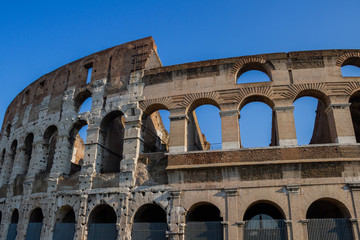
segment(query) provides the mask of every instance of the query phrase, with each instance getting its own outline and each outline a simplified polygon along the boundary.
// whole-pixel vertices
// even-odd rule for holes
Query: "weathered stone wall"
[[[14,209],[19,211],[18,233],[17,239],[24,239],[31,212],[40,207],[44,216],[41,239],[52,239],[55,225],[69,208],[75,212],[76,232],[74,239],[86,239],[93,210],[100,206],[108,205],[115,211],[118,239],[131,239],[132,228],[137,211],[146,204],[156,204],[166,212],[167,234],[169,239],[184,239],[187,214],[198,205],[209,203],[219,209],[224,231],[224,239],[242,239],[244,215],[247,209],[255,203],[271,203],[282,211],[287,224],[289,239],[306,239],[306,213],[312,203],[320,199],[331,199],[348,212],[353,224],[355,239],[359,239],[357,220],[359,214],[360,164],[358,138],[356,101],[360,87],[360,77],[341,77],[341,67],[345,65],[359,66],[360,50],[331,50],[267,54],[206,61],[163,67],[157,53],[152,37],[127,43],[96,53],[71,63],[43,76],[23,90],[8,107],[0,137],[0,200],[1,222],[0,239],[5,239]],[[239,110],[251,101],[262,101],[273,109],[273,135],[271,148],[242,149],[239,128]],[[314,96],[320,101],[312,142],[317,144],[298,147],[293,112],[293,101],[304,96]],[[209,145],[199,129],[194,109],[204,104],[212,104],[220,109],[222,134],[222,150],[208,151]],[[237,77],[249,70],[260,70],[269,76],[271,82],[236,84]],[[157,110],[170,110],[170,132],[166,132]],[[80,106],[90,95],[92,99],[91,111],[79,113]],[[77,132],[86,124],[88,128],[84,146],[77,137]],[[88,71],[92,68],[91,83],[86,82]]]

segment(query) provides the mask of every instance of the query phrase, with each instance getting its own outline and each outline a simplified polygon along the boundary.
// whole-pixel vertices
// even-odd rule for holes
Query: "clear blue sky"
[[[2,1],[0,12],[0,76],[2,85],[0,97],[0,125],[3,119],[6,108],[17,94],[29,84],[41,76],[65,64],[90,54],[123,43],[152,35],[158,47],[158,52],[164,65],[261,53],[280,52],[303,50],[349,48],[360,48],[359,14],[360,0],[340,1],[336,0],[302,1],[248,1],[244,0],[230,1],[148,1],[80,1],[15,1]]]

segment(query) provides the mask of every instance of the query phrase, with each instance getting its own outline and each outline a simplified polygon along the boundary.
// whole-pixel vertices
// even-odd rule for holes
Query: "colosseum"
[[[63,66],[41,77],[18,94],[7,109],[0,136],[0,218],[1,224],[0,239],[32,240],[36,239],[141,240],[256,240],[284,240],[359,239],[360,191],[360,96],[360,77],[342,77],[341,67],[349,65],[360,67],[360,50],[327,50],[264,54],[188,63],[163,67],[153,37],[148,37],[98,52]],[[241,143],[239,126],[240,110],[252,101],[266,103],[272,110],[271,145],[266,147],[244,148]],[[294,101],[306,95],[318,99],[314,129],[310,144],[298,146],[294,117]],[[195,109],[208,104],[217,107],[221,118],[221,148],[213,151],[200,129]],[[271,81],[241,84],[237,81],[244,73],[255,69],[266,74]],[[165,129],[159,110],[169,110],[170,132]],[[81,111],[82,104],[92,98],[91,111]],[[87,125],[87,137],[83,140],[78,132]]]

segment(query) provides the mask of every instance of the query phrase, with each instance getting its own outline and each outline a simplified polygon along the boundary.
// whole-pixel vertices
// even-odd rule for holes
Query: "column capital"
[[[239,117],[240,115],[239,110],[229,110],[225,111],[220,111],[219,113],[221,118],[222,117],[237,115]]]
[[[290,106],[277,106],[273,107],[273,110],[276,112],[281,112],[292,111],[294,110],[294,106],[292,105]]]
[[[356,218],[349,218],[349,221],[354,224],[358,222],[358,219]]]
[[[300,185],[287,185],[285,186],[288,193],[297,194],[301,193],[300,192]]]
[[[299,221],[301,223],[305,225],[307,225],[309,221],[309,219],[303,219]]]
[[[335,109],[345,109],[350,107],[351,103],[331,103],[325,110],[324,112],[327,114],[332,110]]]
[[[187,115],[185,114],[181,114],[183,115],[173,115],[175,116],[170,115],[169,118],[171,120],[181,120],[185,119],[188,120],[189,119]]]
[[[170,195],[171,195],[173,199],[179,199],[182,192],[181,190],[178,190],[174,191],[170,191]]]
[[[245,221],[239,221],[235,222],[235,224],[241,227],[245,224]]]
[[[227,197],[232,197],[237,196],[238,190],[239,189],[234,188],[230,188],[228,189],[224,189],[225,193]]]

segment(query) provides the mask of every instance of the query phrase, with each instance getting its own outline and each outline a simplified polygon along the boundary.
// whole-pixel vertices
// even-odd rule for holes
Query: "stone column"
[[[334,104],[330,104],[325,111],[328,117],[331,136],[332,140],[336,143],[343,144],[356,144],[355,132],[354,131],[353,124],[350,111],[350,103],[338,103]]]
[[[359,240],[359,231],[358,222],[357,218],[350,218],[349,220],[351,223],[351,228],[352,226],[354,240]]]
[[[18,152],[14,160],[13,167],[12,169],[10,178],[9,183],[12,184],[15,180],[18,175],[23,173],[24,172],[24,168],[25,152],[25,145],[23,144],[19,146],[17,150]]]
[[[290,220],[285,220],[285,222],[287,233],[287,238],[288,240],[292,240],[293,239],[292,234],[292,221]]]
[[[135,173],[137,161],[139,155],[141,143],[140,139],[141,137],[141,126],[140,115],[136,116],[131,116],[127,117],[125,124],[125,130],[123,148],[123,158],[120,163],[120,186],[134,186],[135,182]]]
[[[240,115],[238,110],[231,110],[227,111],[220,111],[221,122],[222,140],[222,149],[233,149],[240,148],[240,136],[239,123],[239,119]]]
[[[70,170],[71,154],[69,139],[69,135],[65,134],[61,135],[58,135],[56,143],[56,148],[54,156],[53,164],[48,178],[48,187],[47,191],[50,192],[56,191],[59,177],[63,174],[68,174]]]
[[[2,186],[8,183],[9,178],[11,174],[12,166],[12,157],[11,153],[6,153],[3,165],[1,171],[0,182],[0,186]]]
[[[41,139],[37,139],[37,141],[33,143],[33,151],[31,159],[29,165],[28,171],[23,184],[23,193],[24,195],[28,195],[32,193],[33,184],[35,179],[35,175],[46,168],[46,160],[44,155],[43,146],[43,140]]]
[[[357,220],[360,213],[360,183],[349,183],[348,185],[350,189],[351,193],[352,200],[353,206],[354,211],[353,216],[350,220],[351,220],[353,229],[354,237],[354,239],[360,239],[360,233],[358,224],[358,220]]]
[[[186,152],[187,150],[187,130],[188,120],[189,120],[186,114],[184,113],[180,113],[179,115],[179,111],[173,110],[174,109],[170,110],[171,115],[169,116],[170,122],[170,143],[169,152],[171,153]]]
[[[185,211],[180,205],[180,201],[181,191],[176,191],[176,190],[170,192],[171,198],[170,205],[171,203],[170,210],[170,214],[168,217],[169,229],[166,233],[168,240],[183,240],[185,236],[185,224],[184,219],[185,221],[184,215]]]
[[[88,195],[82,195],[80,198],[80,208],[79,206],[77,221],[76,226],[76,230],[74,238],[75,240],[79,240],[86,239],[87,237],[87,223],[86,219],[87,211],[87,205]]]
[[[226,228],[224,224],[224,235],[225,233],[225,229],[227,230],[227,235],[226,233],[227,238],[223,238],[229,240],[234,239],[238,239],[238,228],[236,225],[236,223],[238,219],[238,198],[237,200],[238,193],[238,189],[225,189],[226,199],[226,216],[225,220],[227,221]]]
[[[282,146],[295,146],[297,145],[297,141],[293,111],[294,111],[294,106],[283,106],[279,107],[274,107],[273,110],[275,112],[275,116],[276,120],[275,125],[277,129],[278,138],[278,142],[277,145]]]
[[[238,240],[243,240],[244,236],[244,228],[245,222],[243,221],[240,221],[236,222],[236,224],[238,228]]]
[[[302,223],[302,228],[303,232],[302,237],[303,240],[308,240],[308,228],[307,230],[309,220],[305,219],[304,220],[300,220],[301,225]],[[294,239],[296,239],[295,237]]]
[[[295,240],[307,239],[307,231],[305,235],[304,235],[301,224],[300,222],[302,218],[301,213],[301,209],[300,192],[301,190],[299,185],[287,185],[286,188],[288,198],[289,212],[289,217],[287,226],[288,234],[293,238],[288,238],[291,239],[297,239]],[[303,237],[306,236],[306,238]]]

